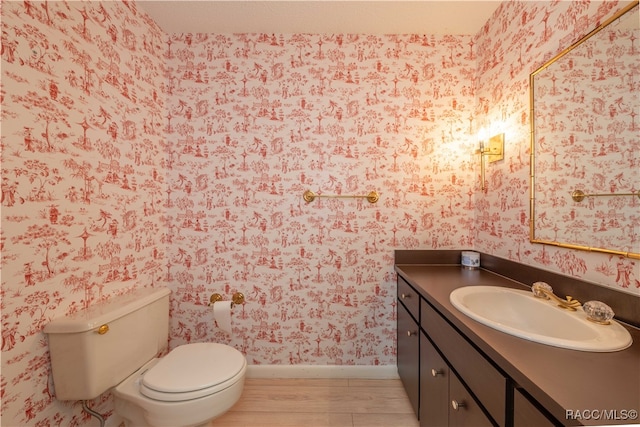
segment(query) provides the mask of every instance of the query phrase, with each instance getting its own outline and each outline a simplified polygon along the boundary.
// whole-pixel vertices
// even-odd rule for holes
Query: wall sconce
[[[479,151],[481,158],[481,189],[485,190],[485,157],[488,157],[490,163],[505,159],[504,158],[504,133],[501,133],[490,138],[485,146],[484,137],[480,136],[480,147]]]

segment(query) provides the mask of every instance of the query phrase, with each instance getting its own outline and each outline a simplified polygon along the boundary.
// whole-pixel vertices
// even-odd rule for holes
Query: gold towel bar
[[[321,198],[319,197],[330,198],[366,198],[369,203],[376,203],[379,199],[379,195],[376,191],[372,191],[366,195],[328,195],[316,194],[310,190],[306,190],[303,195],[303,199],[308,203],[313,201],[316,197]]]
[[[612,193],[590,194],[586,193],[581,190],[574,190],[571,194],[572,199],[577,202],[581,202],[587,197],[605,197],[610,196],[608,197],[617,196],[636,196],[640,199],[640,191],[636,192],[626,193]]]

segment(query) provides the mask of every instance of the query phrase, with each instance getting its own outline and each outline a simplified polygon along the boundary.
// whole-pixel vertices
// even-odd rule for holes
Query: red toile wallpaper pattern
[[[77,405],[55,401],[43,326],[53,317],[65,315],[140,286],[166,286],[172,289],[170,345],[204,341],[226,342],[244,352],[250,364],[395,365],[395,287],[393,249],[471,248],[620,287],[615,280],[616,263],[632,261],[532,245],[528,241],[528,74],[557,50],[561,38],[582,31],[564,23],[579,16],[593,23],[617,9],[617,1],[604,9],[540,3],[505,3],[477,36],[309,34],[165,34],[131,2],[2,2],[2,425],[86,425],[89,417]],[[488,167],[488,191],[480,193],[476,132],[499,122],[508,139],[506,161]],[[233,309],[231,336],[215,328],[207,303],[210,293],[221,292],[227,300],[235,290],[245,293],[247,304]],[[306,204],[301,195],[307,190],[329,195],[359,195],[378,190],[381,199],[373,205],[362,199],[318,199]],[[108,393],[90,405],[108,416],[114,408]],[[538,32],[544,21],[549,32]]]
[[[139,286],[169,285],[164,278],[169,227],[164,203],[167,192],[167,159],[163,126],[166,112],[165,34],[130,2],[47,2],[15,1],[2,3],[2,393],[2,426],[86,425],[90,417],[74,402],[55,401],[46,340],[41,328],[52,318],[74,312]],[[112,410],[109,393],[91,405],[108,415]]]
[[[182,35],[171,36],[166,53],[169,76],[166,137],[169,148],[167,206],[170,223],[167,274],[176,287],[172,337],[174,344],[212,338],[230,341],[244,352],[252,364],[394,364],[395,300],[392,249],[472,247],[473,204],[469,189],[473,187],[473,165],[466,153],[473,122],[468,116],[474,101],[474,49],[469,50],[470,36],[280,35]],[[228,339],[224,333],[212,334],[206,302],[208,291],[217,290],[225,292],[244,291],[248,303],[234,314],[234,335]],[[320,199],[307,203],[301,197],[306,190],[328,195],[362,195],[377,190],[381,199],[373,205],[364,199]]]

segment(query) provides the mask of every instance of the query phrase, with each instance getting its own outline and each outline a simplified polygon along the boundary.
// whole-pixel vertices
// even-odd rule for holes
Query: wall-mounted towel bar
[[[303,193],[303,198],[307,203],[311,202],[317,198],[323,197],[324,198],[366,198],[369,203],[376,203],[379,199],[379,195],[376,191],[372,191],[366,195],[331,195],[317,194],[311,191],[312,190],[308,190]]]
[[[610,193],[588,194],[581,190],[574,190],[571,194],[572,199],[577,202],[581,202],[587,197],[603,197],[624,196],[636,196],[640,199],[640,191],[628,193]]]

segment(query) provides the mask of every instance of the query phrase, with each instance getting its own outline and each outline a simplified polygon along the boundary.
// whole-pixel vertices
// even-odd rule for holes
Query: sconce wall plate
[[[487,145],[488,145],[484,154],[487,158],[490,163],[502,160],[504,159],[504,133],[501,133],[490,138]]]
[[[480,143],[480,148],[479,152],[480,156],[481,178],[481,186],[482,190],[485,190],[485,157],[488,158],[489,163],[499,161],[504,159],[504,133],[501,133],[490,138],[486,146],[482,140]]]

